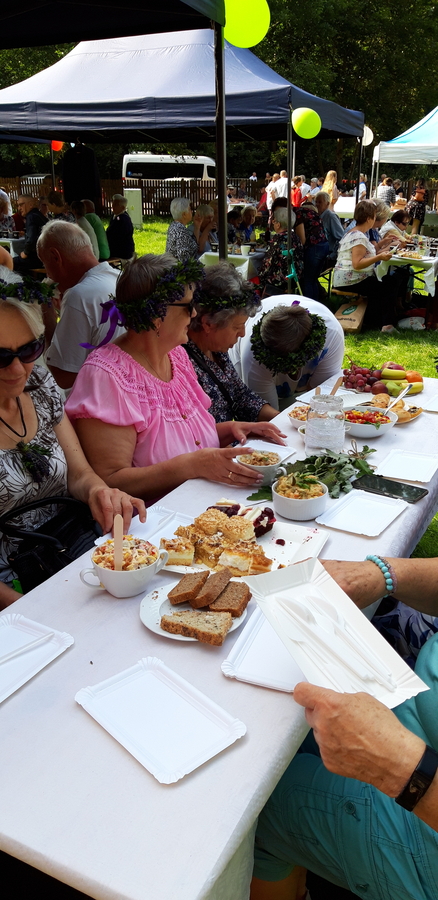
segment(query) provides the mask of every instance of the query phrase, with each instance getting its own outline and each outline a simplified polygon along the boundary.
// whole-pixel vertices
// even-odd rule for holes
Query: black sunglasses
[[[44,336],[19,347],[16,351],[6,348],[0,348],[0,369],[5,368],[11,365],[15,357],[18,357],[22,363],[30,363],[34,361],[42,355],[44,348]]]
[[[193,299],[188,303],[173,303],[172,302],[171,307],[180,307],[185,308],[190,315],[191,315],[195,307],[195,300]]]

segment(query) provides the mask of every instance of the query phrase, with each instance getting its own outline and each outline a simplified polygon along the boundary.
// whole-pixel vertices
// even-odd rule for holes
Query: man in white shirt
[[[78,225],[56,220],[46,224],[38,241],[37,250],[49,277],[58,284],[62,299],[60,320],[56,324],[56,312],[53,308],[45,312],[46,340],[49,344],[46,354],[46,362],[59,386],[64,389],[72,388],[78,372],[91,350],[80,345],[86,343],[96,346],[107,334],[110,323],[101,324],[102,304],[107,302],[114,293],[119,272],[106,262],[99,263],[94,255],[89,237]],[[117,326],[112,337],[114,339],[124,332],[124,328]]]
[[[286,170],[281,170],[280,177],[277,181],[275,185],[277,193],[277,197],[287,198],[287,186],[288,182]]]
[[[310,185],[306,183],[306,177],[305,175],[301,175],[301,191],[302,197],[303,199],[308,196],[308,195],[310,191]]]
[[[280,295],[270,297],[263,301],[261,310],[248,321],[246,332],[229,351],[229,355],[240,377],[248,387],[278,410],[279,406],[276,385],[286,385],[292,393],[301,393],[317,386],[341,370],[344,352],[344,334],[341,326],[333,314],[323,305],[316,301],[303,297],[298,301],[291,296]],[[258,332],[257,327],[264,315],[275,309],[281,312],[270,318],[268,350],[280,357],[289,354],[295,349],[299,365],[293,371],[275,374],[265,365],[257,361],[254,355],[251,339],[255,327]],[[303,310],[320,318],[326,327],[325,338],[315,352],[316,343],[312,339],[312,332]],[[269,319],[262,323],[262,337],[265,338],[265,329]],[[302,359],[310,346],[311,357]]]
[[[267,208],[270,212],[273,203],[277,196],[277,183],[280,178],[280,173],[275,173],[272,177],[272,181],[268,184],[266,188],[267,200]]]

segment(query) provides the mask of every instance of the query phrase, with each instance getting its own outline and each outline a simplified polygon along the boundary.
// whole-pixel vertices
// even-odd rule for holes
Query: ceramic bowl
[[[300,521],[314,519],[319,515],[323,513],[327,505],[328,493],[328,489],[326,485],[320,483],[324,493],[320,496],[307,499],[298,499],[288,498],[276,492],[277,480],[272,487],[273,502],[274,512],[282,517],[296,521]]]
[[[248,466],[252,470],[257,472],[263,475],[263,485],[271,485],[275,478],[281,464],[282,459],[281,455],[277,453],[278,461],[271,465],[249,465],[247,462],[248,456],[243,455],[236,457],[236,461],[240,464]],[[275,453],[277,451],[273,450],[269,452]]]
[[[169,553],[162,549],[158,551],[158,558],[150,565],[129,571],[115,571],[98,565],[91,559],[92,567],[81,570],[80,575],[81,581],[89,587],[103,587],[116,598],[125,598],[134,596],[142,592],[157,573],[167,564]],[[98,581],[91,582],[87,580],[86,575],[90,575]]]
[[[289,418],[292,425],[294,427],[297,429],[302,425],[306,423],[307,419],[307,415],[308,405],[297,403],[288,413]],[[304,411],[304,418],[299,418],[294,416],[294,410],[300,410]]]
[[[398,415],[391,410],[388,410],[376,408],[377,410],[390,418],[390,422],[379,425],[378,427],[373,424],[362,424],[346,420],[346,424],[350,424],[350,436],[361,438],[361,439],[370,438],[374,439],[388,432],[398,420]],[[357,405],[359,406],[352,408],[365,412],[370,412],[373,407]],[[352,409],[347,412],[353,411]]]

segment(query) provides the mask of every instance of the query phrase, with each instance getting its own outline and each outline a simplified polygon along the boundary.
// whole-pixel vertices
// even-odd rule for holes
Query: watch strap
[[[395,802],[408,811],[412,811],[424,795],[432,782],[438,768],[438,754],[434,749],[427,745],[424,753],[421,759],[401,793],[395,798]]]

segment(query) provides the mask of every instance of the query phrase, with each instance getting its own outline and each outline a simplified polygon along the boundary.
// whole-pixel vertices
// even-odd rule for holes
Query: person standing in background
[[[90,224],[94,230],[97,240],[99,251],[98,261],[107,261],[110,257],[110,252],[105,229],[101,220],[95,212],[95,205],[90,199],[85,199],[81,202],[84,204],[85,212],[85,218]]]
[[[127,209],[127,200],[123,195],[115,194],[112,199],[112,208],[113,212],[106,233],[111,257],[126,260],[131,258],[135,252],[135,248],[133,236],[133,225]]]

